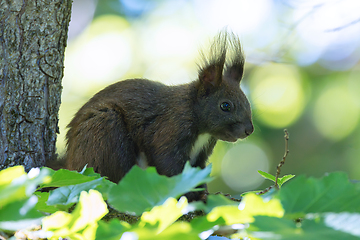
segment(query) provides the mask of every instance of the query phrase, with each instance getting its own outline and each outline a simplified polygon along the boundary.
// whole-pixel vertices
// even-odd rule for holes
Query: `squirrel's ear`
[[[220,64],[219,62],[219,64],[215,64],[208,66],[205,68],[200,70],[199,73],[199,79],[203,86],[204,86],[207,88],[218,87],[221,83],[222,79],[223,67],[224,63]]]
[[[241,80],[243,76],[244,68],[244,64],[238,63],[234,63],[230,66],[226,66],[226,69],[224,73],[224,77],[226,77],[228,79],[234,80],[240,83]]]
[[[240,83],[241,80],[243,76],[245,59],[241,46],[239,38],[236,35],[232,33],[233,34],[229,34],[228,38],[229,44],[230,45],[228,49],[229,53],[229,58],[225,65],[224,77],[228,79],[234,80]]]

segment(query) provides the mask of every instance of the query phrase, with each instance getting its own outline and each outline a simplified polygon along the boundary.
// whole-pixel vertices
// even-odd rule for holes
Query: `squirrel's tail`
[[[49,160],[51,161],[46,162],[45,166],[50,168],[54,170],[58,170],[62,168],[67,168],[65,167],[66,165],[66,159],[65,155],[59,157],[56,153],[56,155],[55,159]]]

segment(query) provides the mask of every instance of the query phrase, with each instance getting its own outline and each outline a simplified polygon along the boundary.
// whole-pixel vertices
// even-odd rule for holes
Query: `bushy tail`
[[[56,159],[49,161],[48,160],[45,164],[45,166],[50,168],[54,170],[58,170],[62,168],[66,168],[65,166],[66,161],[65,156],[63,156],[59,157],[56,153]]]

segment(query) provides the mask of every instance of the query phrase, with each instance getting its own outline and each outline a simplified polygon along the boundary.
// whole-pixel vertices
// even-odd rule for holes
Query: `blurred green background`
[[[289,146],[290,152],[281,174],[304,174],[317,177],[333,171],[346,171],[352,179],[360,179],[360,2],[356,0],[296,0],[292,1],[270,0],[103,0],[74,0],[68,43],[65,55],[65,71],[60,119],[60,134],[58,138],[57,147],[60,154],[64,151],[66,126],[79,108],[95,93],[106,86],[121,79],[134,78],[146,78],[172,85],[188,82],[197,78],[198,48],[205,48],[213,36],[225,27],[240,36],[246,56],[245,76],[241,84],[252,105],[255,131],[249,138],[234,144],[219,142],[210,160],[213,165],[213,174],[217,178],[209,186],[210,193],[219,191],[236,195],[245,191],[266,188],[271,182],[264,181],[256,170],[261,170],[275,174],[277,165],[284,153],[283,129],[287,128],[290,134]]]

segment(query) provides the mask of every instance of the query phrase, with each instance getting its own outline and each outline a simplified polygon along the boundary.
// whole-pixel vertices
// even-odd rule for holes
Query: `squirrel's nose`
[[[253,133],[254,129],[254,127],[251,121],[245,125],[245,132],[247,136],[248,136]]]

